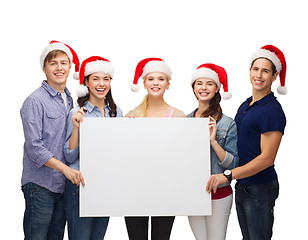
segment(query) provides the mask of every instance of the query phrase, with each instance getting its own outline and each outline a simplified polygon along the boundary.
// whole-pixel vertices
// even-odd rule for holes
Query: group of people
[[[226,99],[232,97],[228,90],[228,76],[223,67],[210,63],[202,64],[193,72],[191,80],[192,91],[198,102],[198,107],[186,116],[183,111],[169,105],[164,99],[164,92],[169,89],[172,76],[171,68],[161,58],[149,58],[141,60],[136,67],[132,90],[138,91],[138,80],[142,78],[147,94],[141,104],[127,113],[124,117],[170,117],[209,118],[211,169],[211,175],[204,190],[212,194],[212,216],[188,216],[189,222],[196,240],[210,239],[214,240],[225,239],[229,217],[233,200],[233,191],[230,184],[233,179],[238,179],[235,188],[235,201],[240,228],[244,239],[271,239],[274,216],[274,207],[279,191],[279,185],[274,165],[275,158],[285,129],[286,119],[282,108],[271,89],[272,84],[279,75],[281,85],[278,89],[279,93],[286,94],[285,82],[286,62],[283,54],[276,46],[266,45],[260,49],[252,56],[250,66],[250,80],[252,87],[252,95],[239,108],[234,120],[223,113],[220,103],[222,96]],[[40,87],[27,97],[20,111],[25,137],[21,185],[25,200],[25,210],[23,223],[25,239],[63,239],[66,222],[68,223],[68,235],[70,240],[87,240],[104,239],[110,217],[79,217],[79,189],[81,184],[84,188],[86,183],[79,168],[79,127],[84,117],[123,117],[123,112],[116,104],[112,96],[111,85],[114,73],[113,65],[109,60],[99,56],[93,56],[86,59],[80,64],[77,54],[70,46],[57,41],[52,41],[43,51],[40,59],[41,67],[46,76]],[[148,240],[149,217],[124,217],[128,234],[130,240]],[[151,240],[169,240],[175,216],[171,216],[151,217]],[[80,85],[77,91],[77,106],[73,108],[73,101],[70,93],[66,86],[68,76],[73,63],[75,67],[74,78],[79,79]]]

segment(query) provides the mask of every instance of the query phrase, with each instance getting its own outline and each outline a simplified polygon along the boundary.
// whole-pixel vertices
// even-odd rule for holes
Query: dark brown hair
[[[259,59],[265,59],[271,62],[272,74],[273,76],[277,71],[276,66],[274,65],[272,61],[267,58],[263,57],[259,57],[261,58],[254,59],[252,62],[251,67],[252,67],[255,61]]]
[[[204,111],[201,115],[201,117],[205,118],[210,116],[214,118],[216,120],[220,119],[222,115],[222,109],[220,105],[221,97],[219,90],[210,101],[209,106],[209,108]],[[194,90],[195,83],[196,81],[192,84],[192,89]],[[197,96],[196,98],[198,99]]]
[[[117,107],[113,99],[111,91],[111,88],[110,88],[107,94],[105,100],[105,104],[107,105],[108,103],[110,108],[109,115],[111,117],[116,117],[117,115]],[[79,97],[77,100],[77,102],[80,108],[84,106],[85,106],[86,101],[90,100],[89,99],[90,94],[88,93],[87,95],[83,97]],[[85,81],[88,81],[89,77],[90,76],[88,76],[84,78],[84,80],[83,84],[85,85]]]

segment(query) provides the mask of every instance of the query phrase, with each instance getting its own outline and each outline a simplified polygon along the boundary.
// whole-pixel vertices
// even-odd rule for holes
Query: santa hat
[[[103,58],[99,56],[93,56],[84,60],[81,65],[79,75],[78,73],[73,76],[76,80],[80,79],[79,80],[80,85],[77,90],[77,95],[78,97],[82,97],[86,96],[89,92],[88,93],[88,89],[84,84],[84,77],[86,77],[96,72],[103,72],[110,75],[112,79],[114,75],[114,68],[113,66],[108,59]]]
[[[58,41],[52,40],[50,43],[43,51],[40,58],[40,63],[42,70],[43,68],[45,59],[49,52],[53,51],[54,50],[60,50],[66,53],[72,63],[74,63],[75,67],[75,72],[78,72],[80,63],[79,64],[79,59],[75,51],[69,46],[65,44]]]
[[[228,79],[227,74],[224,68],[214,64],[210,63],[206,63],[199,66],[193,73],[191,81],[192,85],[197,79],[202,78],[207,78],[211,79],[215,82],[219,89],[221,88],[221,83],[223,86],[224,92],[222,95],[225,100],[229,99],[233,96],[232,95],[228,90]]]
[[[137,92],[139,89],[138,85],[138,81],[141,76],[142,80],[148,73],[157,72],[161,72],[167,75],[171,80],[172,76],[172,72],[170,68],[162,59],[158,58],[147,58],[142,60],[138,63],[138,64],[136,68],[135,73],[133,84],[131,87],[131,89],[133,92]]]
[[[284,55],[281,50],[276,47],[272,45],[265,45],[260,49],[256,52],[253,55],[250,61],[250,66],[255,59],[261,58],[265,58],[269,60],[273,63],[276,68],[276,69],[279,74],[280,81],[280,85],[277,89],[278,93],[283,95],[287,94],[287,89],[285,86],[286,69],[287,69],[286,61]]]

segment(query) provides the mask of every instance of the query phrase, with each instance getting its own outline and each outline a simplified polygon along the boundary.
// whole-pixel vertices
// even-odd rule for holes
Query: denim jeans
[[[25,240],[58,240],[63,239],[65,226],[65,217],[63,195],[64,194],[54,193],[45,188],[33,183],[28,183],[22,186],[22,191],[23,191],[26,204],[26,207],[24,215],[24,220],[23,224],[24,230]]]
[[[274,219],[274,211],[275,201],[278,197],[279,193],[279,184],[277,179],[269,183],[261,184],[245,185],[236,183],[235,190],[235,196],[236,208],[239,222],[243,237],[243,240],[267,240],[271,239],[272,235],[272,230]]]
[[[65,193],[64,192],[65,210],[66,216],[68,223],[68,235],[70,240],[103,240],[106,232],[109,221],[109,217],[79,217],[79,187],[68,180],[66,180]]]

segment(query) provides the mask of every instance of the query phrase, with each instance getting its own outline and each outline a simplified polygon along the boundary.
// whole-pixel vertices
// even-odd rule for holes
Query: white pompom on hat
[[[220,66],[211,63],[207,63],[199,66],[193,73],[191,80],[191,84],[193,84],[197,79],[202,78],[207,78],[211,79],[215,82],[219,89],[221,88],[221,83],[223,86],[224,91],[222,94],[223,99],[227,100],[228,99],[232,98],[232,94],[228,91],[228,77],[226,72],[224,68]]]
[[[134,80],[133,81],[133,86],[132,84],[131,89],[134,93],[135,92],[139,91],[138,82],[139,78],[145,79],[144,78],[145,76],[150,73],[155,72],[161,72],[167,75],[171,80],[172,76],[172,72],[170,67],[160,58],[148,58],[141,60],[137,65],[135,72]]]
[[[79,75],[78,73],[73,77],[77,80],[79,79],[80,86],[78,87],[76,92],[78,97],[82,97],[86,96],[89,92],[87,87],[84,84],[84,78],[96,72],[103,72],[107,74],[112,78],[113,78],[114,74],[114,68],[113,66],[108,59],[103,58],[99,56],[93,56],[84,60],[81,65]]]
[[[52,40],[48,46],[44,49],[40,57],[40,63],[42,70],[44,67],[44,63],[45,59],[49,52],[53,51],[54,50],[60,50],[66,53],[70,60],[75,66],[75,72],[78,72],[79,70],[79,66],[80,64],[79,59],[76,53],[71,47],[66,44],[62,43],[58,41]]]
[[[262,48],[255,52],[251,58],[250,63],[250,67],[254,60],[255,60],[259,58],[265,58],[269,60],[273,63],[276,68],[276,69],[279,74],[280,81],[280,85],[277,89],[277,92],[282,95],[286,95],[287,93],[287,89],[285,86],[286,71],[287,67],[286,61],[284,55],[281,50],[276,47],[272,45],[266,45],[262,47]]]

